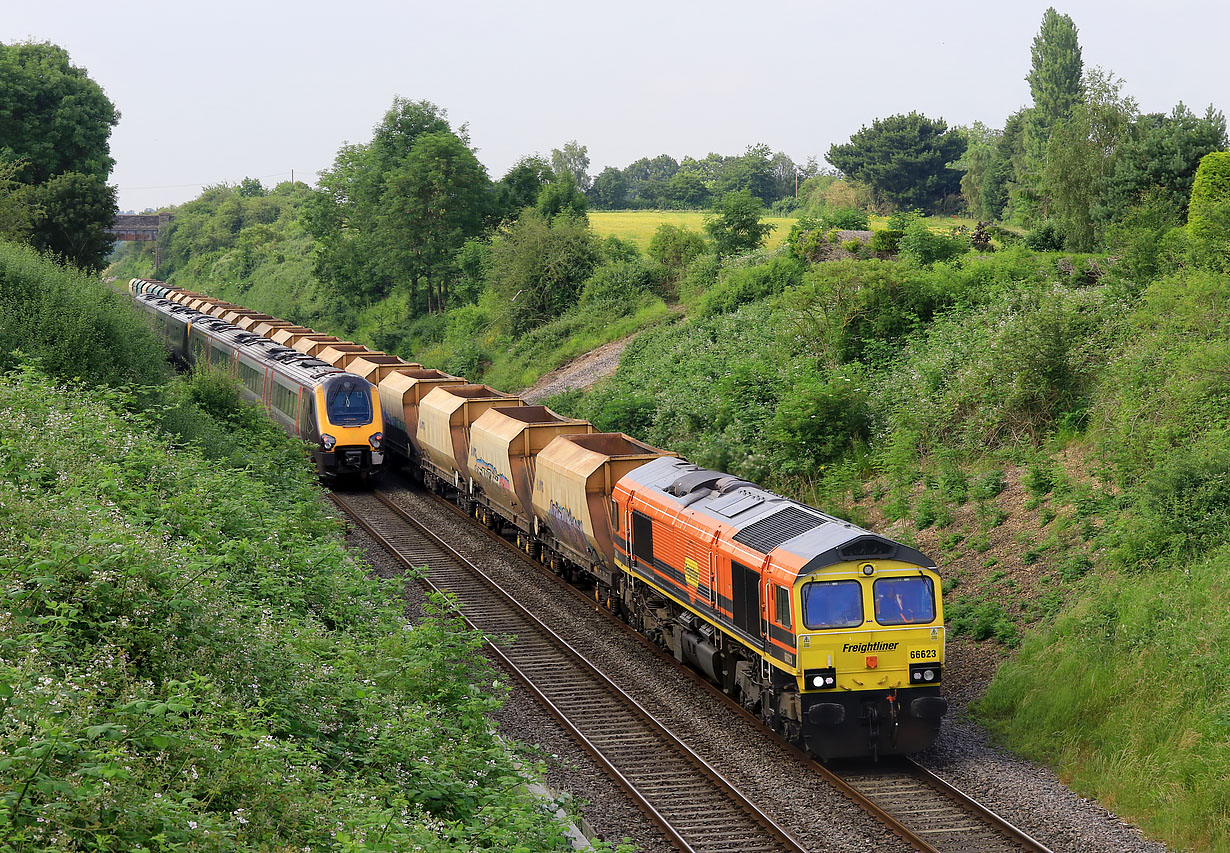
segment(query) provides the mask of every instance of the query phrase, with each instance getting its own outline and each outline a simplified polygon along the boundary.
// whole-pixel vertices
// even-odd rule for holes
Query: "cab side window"
[[[785,587],[775,585],[775,611],[778,623],[782,626],[788,629],[792,627],[792,619],[790,601],[790,590]]]

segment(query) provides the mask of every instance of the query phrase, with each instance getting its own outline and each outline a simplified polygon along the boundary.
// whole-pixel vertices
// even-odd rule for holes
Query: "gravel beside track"
[[[453,546],[501,582],[513,582],[540,617],[620,682],[623,687],[743,790],[755,796],[762,809],[815,851],[897,851],[909,848],[775,745],[758,727],[737,716],[696,685],[667,667],[632,636],[620,632],[572,596],[562,595],[554,580],[491,541],[481,529],[464,521],[423,493],[399,487],[396,476],[389,474],[381,486],[403,507],[438,531],[445,531]],[[947,693],[951,708],[938,743],[920,758],[922,763],[1059,853],[1098,851],[1165,853],[1166,847],[1143,839],[1140,834],[1098,805],[1071,792],[1050,773],[991,746],[984,731],[964,717],[967,704],[983,692],[996,652],[975,644],[953,640],[948,646]],[[514,682],[510,697],[496,719],[501,733],[536,749],[547,765],[547,784],[573,797],[582,817],[602,839],[617,842],[626,837],[649,853],[671,849],[656,829],[539,705]],[[386,577],[401,571],[362,531],[353,531],[351,543],[365,548],[377,573]],[[407,586],[409,613],[421,612],[423,593],[417,585]]]

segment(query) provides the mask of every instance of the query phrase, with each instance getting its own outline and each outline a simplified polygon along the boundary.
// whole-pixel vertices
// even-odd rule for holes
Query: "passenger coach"
[[[152,317],[154,329],[162,337],[173,356],[190,365],[210,365],[239,381],[243,398],[260,406],[289,434],[310,443],[312,460],[321,476],[368,475],[382,469],[384,462],[383,419],[375,386],[361,377],[215,317],[163,298],[168,289],[151,282],[135,280],[131,286],[137,305]]]

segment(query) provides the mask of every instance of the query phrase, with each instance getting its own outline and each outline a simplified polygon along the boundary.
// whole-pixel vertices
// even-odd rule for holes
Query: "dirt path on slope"
[[[599,380],[613,374],[618,366],[621,353],[635,335],[604,345],[540,377],[538,381],[521,395],[526,402],[533,404],[553,395],[571,389],[588,390]]]

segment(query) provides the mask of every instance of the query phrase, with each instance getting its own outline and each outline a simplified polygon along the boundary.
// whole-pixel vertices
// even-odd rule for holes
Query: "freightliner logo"
[[[898,642],[885,643],[881,642],[868,642],[870,643],[852,644],[848,643],[843,645],[843,652],[861,654],[869,652],[879,652],[895,650],[899,644]]]

